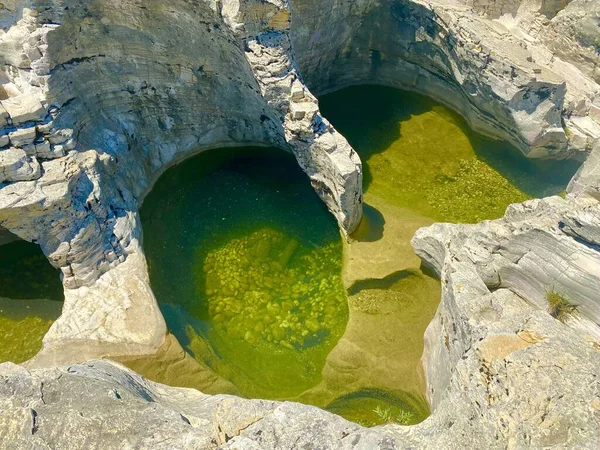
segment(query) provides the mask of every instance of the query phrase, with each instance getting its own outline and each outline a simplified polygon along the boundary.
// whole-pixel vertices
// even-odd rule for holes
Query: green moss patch
[[[562,322],[564,322],[570,317],[577,311],[577,306],[564,296],[554,291],[550,291],[546,293],[546,299],[548,303],[548,312],[555,318]]]

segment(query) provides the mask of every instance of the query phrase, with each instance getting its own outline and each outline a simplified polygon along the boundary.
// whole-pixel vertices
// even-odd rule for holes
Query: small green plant
[[[597,53],[600,53],[600,41],[596,41],[595,43],[594,41],[594,46],[596,50]]]
[[[407,411],[401,410],[399,414],[396,419],[396,422],[402,425],[408,425],[412,423],[414,417],[413,414]]]
[[[577,311],[577,305],[573,304],[566,298],[562,295],[553,290],[546,292],[546,299],[548,303],[548,312],[554,317],[562,322],[564,322],[570,316]]]
[[[392,422],[392,417],[391,408],[384,409],[384,408],[379,405],[373,410],[377,415],[383,422],[388,423]]]
[[[385,423],[397,423],[403,425],[407,425],[411,423],[413,419],[413,414],[407,411],[401,410],[398,415],[399,416],[394,417],[390,407],[385,409],[379,405],[373,410],[381,420]]]

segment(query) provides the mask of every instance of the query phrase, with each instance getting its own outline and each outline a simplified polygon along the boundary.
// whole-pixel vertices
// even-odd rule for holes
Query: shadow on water
[[[197,292],[205,289],[205,278],[199,280],[190,268],[190,264],[205,260],[209,253],[262,228],[281,229],[307,247],[317,248],[340,241],[335,221],[313,190],[292,156],[278,149],[251,148],[247,149],[221,149],[203,153],[164,173],[145,200],[140,214],[144,227],[144,240],[153,287],[161,303],[183,304],[194,314],[198,309]]]
[[[348,290],[349,295],[355,295],[366,289],[388,289],[400,281],[412,276],[419,276],[418,272],[414,270],[402,270],[391,274],[382,279],[368,279],[355,282]]]
[[[412,117],[432,110],[434,103],[425,97],[420,96],[419,101],[415,101],[410,97],[412,94],[396,89],[378,86],[358,86],[344,89],[324,96],[319,99],[320,108],[323,114],[346,138],[349,142],[358,152],[364,163],[373,155],[385,151],[393,143],[402,137],[402,122],[408,121]],[[373,179],[372,171],[369,165],[363,163],[363,188],[367,191]]]
[[[43,338],[54,321],[60,316],[62,308],[63,290],[59,271],[51,266],[38,245],[20,240],[16,240],[0,246],[0,362],[9,361],[20,363],[32,358],[41,348]]]
[[[352,234],[352,238],[360,242],[375,242],[382,239],[385,225],[385,219],[379,210],[365,202],[363,204],[363,216],[357,230]]]
[[[146,198],[141,213],[151,283],[170,331],[189,355],[197,362],[196,366],[186,365],[193,374],[173,382],[210,393],[232,392],[245,397],[303,401],[323,408],[334,399],[347,394],[346,386],[334,384],[347,373],[343,370],[332,375],[325,367],[349,325],[349,300],[342,281],[342,244],[336,222],[312,189],[308,179],[292,156],[277,150],[245,148],[241,149],[221,149],[203,153],[166,172]],[[360,363],[354,373],[358,387],[393,388],[394,393],[381,390],[376,399],[360,394],[345,402],[339,413],[370,417],[376,405],[422,420],[424,399],[404,404],[395,397],[403,392],[384,375],[384,381],[368,374],[368,367]],[[385,224],[382,213],[367,204],[362,232],[365,242],[381,240]],[[172,366],[171,360],[143,362],[136,367],[155,365],[146,372],[157,381],[170,383],[169,371],[156,366]],[[360,348],[363,323],[354,323]],[[423,349],[419,339],[413,351],[418,353]],[[318,388],[334,382],[332,390]],[[371,418],[368,423],[384,423]],[[416,284],[418,276],[407,281]],[[363,333],[373,337],[370,328]],[[361,355],[352,353],[351,357],[361,359]]]
[[[362,389],[362,390],[340,397],[329,404],[325,409],[367,427],[392,423],[407,425],[412,425],[423,421],[430,413],[427,407],[427,403],[423,397],[406,392],[395,394],[377,389]]]
[[[51,266],[38,245],[24,241],[20,240],[0,246],[0,297],[26,300],[47,299],[57,301],[63,301],[63,290],[59,271]]]

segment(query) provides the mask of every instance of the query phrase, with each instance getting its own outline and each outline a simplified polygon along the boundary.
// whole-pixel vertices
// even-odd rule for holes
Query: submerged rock
[[[272,344],[301,350],[316,345],[329,338],[335,343],[343,331],[347,320],[347,302],[340,275],[341,263],[340,245],[332,244],[316,249],[298,248],[299,243],[274,230],[264,229],[242,238],[231,240],[223,247],[209,254],[199,269],[205,274],[206,293],[206,299],[209,316],[217,329],[227,338],[240,339],[256,345]],[[200,286],[199,295],[204,295],[204,286]],[[294,263],[287,267],[293,254]]]

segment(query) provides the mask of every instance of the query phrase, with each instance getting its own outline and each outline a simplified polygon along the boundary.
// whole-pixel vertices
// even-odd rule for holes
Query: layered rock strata
[[[221,12],[226,22],[243,41],[246,57],[260,86],[263,97],[283,118],[284,137],[294,153],[300,166],[310,177],[313,187],[328,206],[343,230],[354,231],[361,219],[362,209],[356,206],[362,204],[362,171],[360,159],[354,150],[320,113],[317,100],[304,85],[296,67],[289,36],[289,11],[287,3],[283,1],[262,2],[223,0]]]
[[[472,7],[461,2],[435,1],[364,0],[353,2],[334,0],[325,14],[315,0],[292,1],[292,40],[305,81],[318,94],[355,84],[375,83],[417,91],[433,97],[461,113],[475,130],[510,142],[530,157],[567,158],[589,152],[593,143],[600,135],[598,112],[600,106],[599,87],[590,67],[597,64],[596,50],[597,26],[591,25],[598,3],[577,1],[550,20],[544,14],[545,2],[515,2],[514,15],[501,16],[505,20],[490,20],[499,17],[482,7]],[[577,46],[590,60],[580,68],[578,58],[564,56],[572,53],[573,43],[582,33],[578,24],[588,23],[586,38],[580,37]],[[533,17],[545,26],[530,27]],[[493,6],[502,2],[480,2]],[[554,30],[564,31],[566,35],[560,35]]]
[[[151,353],[160,346],[166,335],[165,325],[149,285],[137,212],[145,193],[166,168],[197,152],[212,148],[243,145],[270,145],[293,151],[345,232],[353,231],[361,217],[361,162],[345,140],[318,113],[317,103],[294,70],[289,45],[267,59],[248,61],[253,53],[244,47],[244,37],[236,36],[222,16],[220,4],[200,1],[192,8],[184,1],[167,5],[158,1],[142,5],[134,1],[85,2],[73,0],[65,2],[15,2],[2,7],[1,62],[4,66],[1,104],[3,132],[0,153],[0,224],[22,238],[39,243],[53,265],[61,269],[65,291],[64,313],[45,338],[45,358],[68,354],[81,356],[81,347],[94,354]],[[278,15],[267,8],[253,15],[257,20]],[[284,7],[278,27],[284,35],[288,22]],[[281,69],[281,73],[267,74],[265,67]],[[268,77],[278,82],[269,87]]]
[[[597,430],[600,425],[600,316],[598,290],[600,286],[600,205],[597,194],[600,145],[596,145],[593,153],[571,182],[567,198],[553,197],[511,205],[502,219],[474,225],[435,224],[417,231],[412,242],[417,254],[438,273],[442,281],[442,302],[434,319],[427,329],[423,361],[428,387],[427,394],[435,416],[444,414],[450,403],[469,409],[479,424],[502,424],[494,433],[516,448],[564,447],[569,448],[594,448],[599,444]],[[553,317],[549,296],[554,292],[576,308],[561,316]]]

